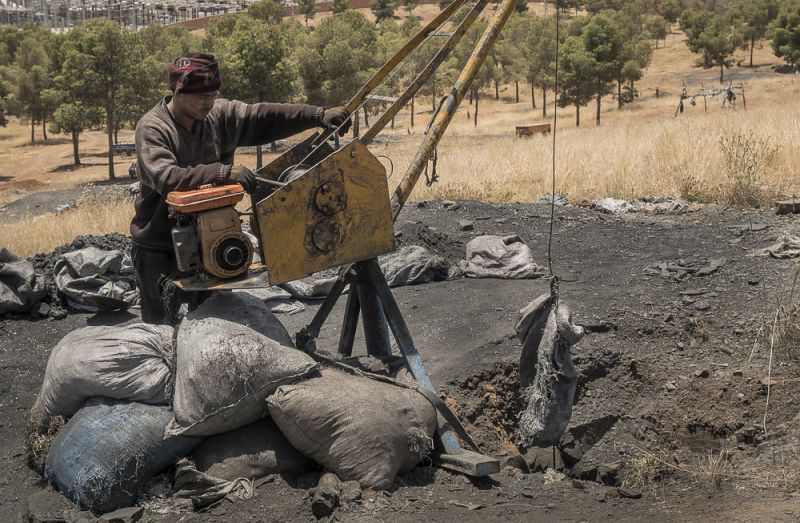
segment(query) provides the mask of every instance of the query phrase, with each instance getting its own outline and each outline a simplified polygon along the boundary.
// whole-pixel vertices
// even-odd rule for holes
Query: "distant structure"
[[[21,26],[30,23],[35,23],[54,30],[67,30],[91,18],[107,18],[134,29],[152,23],[167,24],[221,14],[243,11],[256,0],[178,0],[174,1],[106,0],[0,0],[0,24]]]

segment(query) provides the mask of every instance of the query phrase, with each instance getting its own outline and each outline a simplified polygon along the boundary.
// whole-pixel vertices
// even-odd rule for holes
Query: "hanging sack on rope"
[[[86,403],[61,430],[53,441],[45,462],[45,477],[62,493],[82,508],[100,514],[133,504],[145,483],[157,474],[175,464],[176,460],[190,452],[200,442],[200,438],[182,437],[163,438],[164,430],[172,417],[168,407],[114,401],[97,397]]]
[[[551,293],[538,297],[521,311],[521,318],[515,328],[517,336],[523,343],[520,365],[520,388],[525,409],[522,414],[517,432],[518,443],[525,447],[553,445],[559,442],[571,418],[572,408],[577,381],[577,374],[571,359],[570,348],[584,336],[584,329],[573,324],[569,310],[560,304],[555,286]]]
[[[51,420],[56,416],[71,417],[88,398],[96,396],[155,404],[168,404],[170,399],[169,383],[172,375],[173,343],[174,328],[168,326],[139,323],[121,327],[91,326],[78,329],[66,335],[52,351],[46,368],[42,386],[31,412],[31,431],[40,434],[47,430]]]
[[[408,472],[432,451],[432,435],[436,427],[436,411],[426,398],[415,390],[331,369],[323,368],[320,375],[297,384],[282,386],[267,401],[270,414],[280,429],[294,447],[335,473],[344,481],[355,480],[364,488],[383,490],[391,486],[397,474]]]
[[[173,404],[174,419],[167,430],[167,435],[188,435],[207,436],[227,432],[254,422],[266,415],[265,399],[279,386],[298,380],[314,371],[318,366],[311,357],[293,347],[289,334],[264,302],[246,293],[216,292],[185,317],[178,329],[175,391]]]

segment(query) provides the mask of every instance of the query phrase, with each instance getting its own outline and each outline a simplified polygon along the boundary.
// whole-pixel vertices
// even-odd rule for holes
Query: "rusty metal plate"
[[[317,272],[374,257],[392,251],[394,244],[392,222],[385,168],[362,143],[354,141],[324,159],[304,174],[256,204],[261,239],[262,259],[270,275],[269,282],[273,285],[301,278]]]

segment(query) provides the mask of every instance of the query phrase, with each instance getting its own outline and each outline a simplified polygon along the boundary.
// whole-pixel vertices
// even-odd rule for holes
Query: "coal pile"
[[[54,267],[59,258],[64,254],[92,246],[105,250],[119,250],[125,253],[129,253],[131,248],[131,240],[129,236],[118,233],[112,233],[103,235],[82,235],[75,238],[72,242],[58,247],[48,253],[40,253],[28,258],[37,273],[44,275],[47,289],[47,294],[42,301],[47,307],[39,310],[46,311],[44,315],[59,319],[66,317],[66,310],[55,283],[54,272]]]

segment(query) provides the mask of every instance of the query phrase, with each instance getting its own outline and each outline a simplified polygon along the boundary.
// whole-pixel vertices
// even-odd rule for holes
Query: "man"
[[[135,201],[135,214],[131,226],[133,264],[139,281],[142,320],[149,323],[167,323],[173,320],[179,300],[161,300],[165,276],[178,272],[171,237],[174,221],[168,215],[168,206],[165,199],[169,192],[195,189],[206,184],[240,183],[246,191],[253,192],[257,185],[254,173],[244,166],[232,166],[236,147],[262,145],[316,127],[332,130],[338,128],[341,136],[350,128],[349,113],[342,107],[328,109],[308,105],[263,103],[251,104],[214,98],[221,85],[218,66],[212,54],[192,53],[179,58],[170,66],[169,83],[174,95],[168,96],[138,121],[135,134],[140,192]]]

